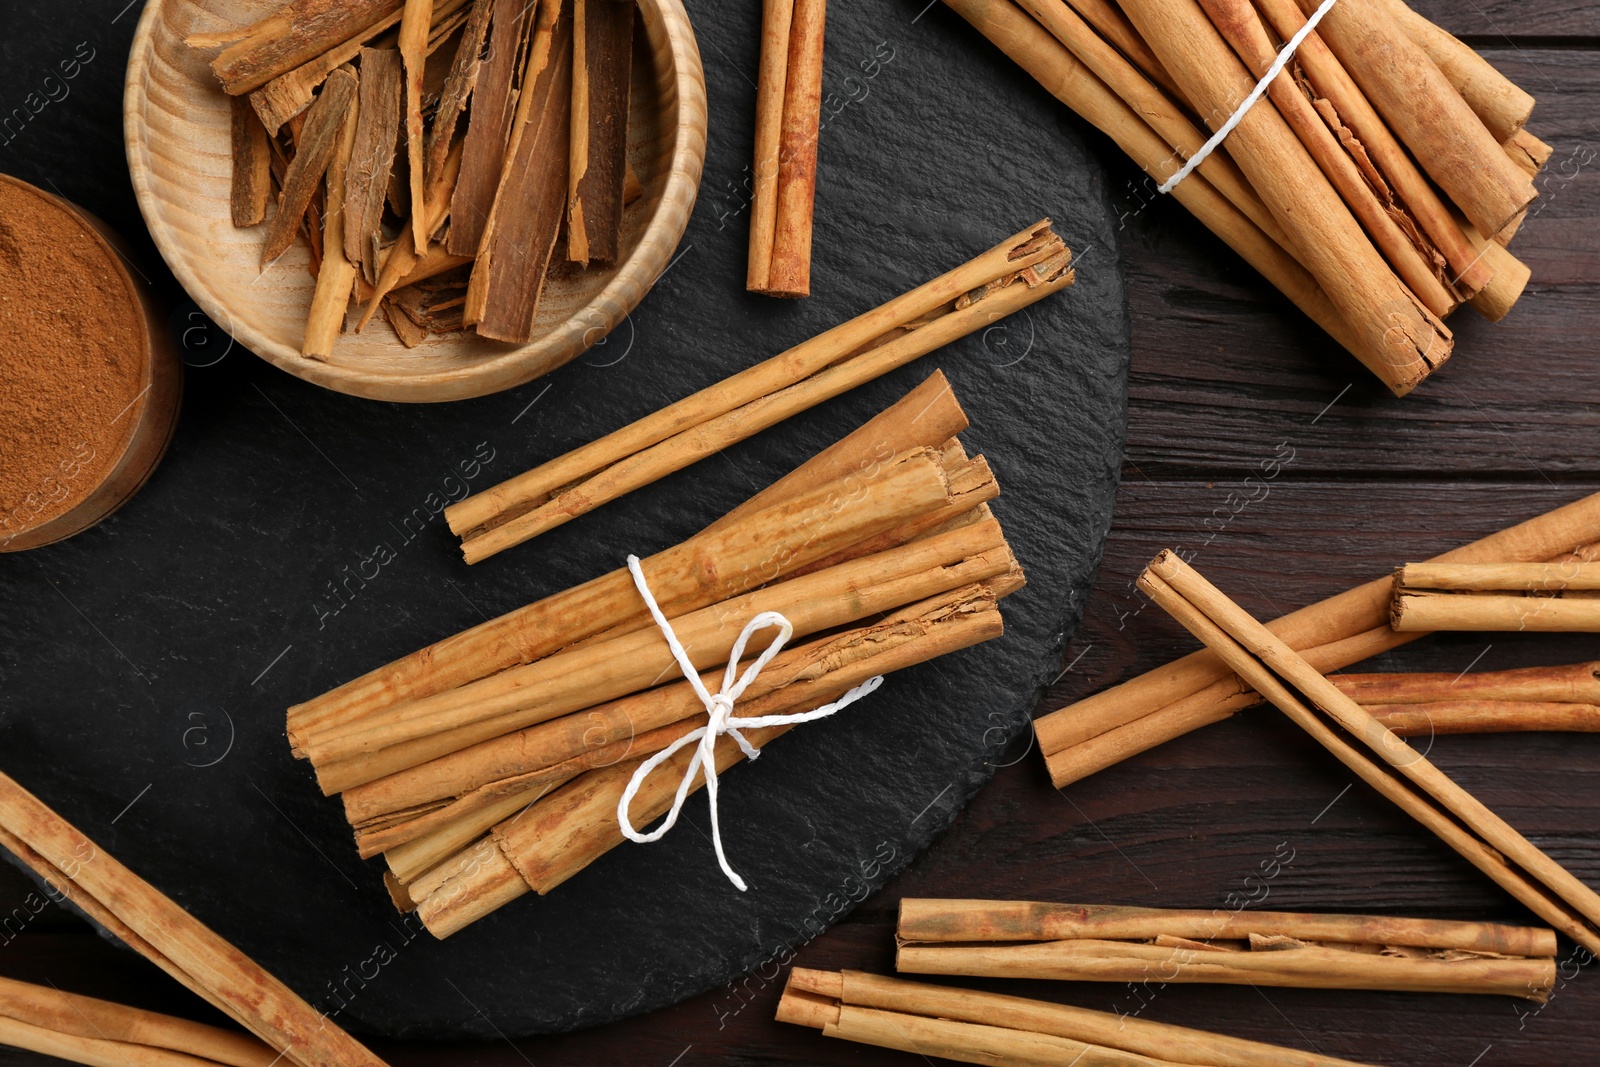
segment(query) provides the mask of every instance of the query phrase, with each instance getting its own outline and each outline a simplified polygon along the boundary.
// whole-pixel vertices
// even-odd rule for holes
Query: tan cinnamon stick
[[[472,563],[536,536],[862,383],[872,379],[1072,283],[1066,248],[1045,221],[965,265],[888,303],[588,445],[446,508],[450,528],[464,537],[463,551]]]
[[[429,32],[432,21],[434,0],[405,0],[399,33],[398,48],[403,62],[405,93],[404,107],[410,199],[413,206],[425,203],[425,175],[422,100]],[[419,255],[426,251],[428,236],[423,230],[425,223],[420,212],[413,211],[410,225],[415,250]]]
[[[324,258],[319,271],[309,313],[301,354],[309,358],[326,361],[343,326],[358,272],[357,263],[347,258],[346,225],[347,176],[359,125],[359,105],[354,102],[346,109],[338,136],[338,145],[327,167],[324,225]]]
[[[1434,62],[1497,141],[1506,142],[1522,129],[1534,106],[1534,98],[1503,75],[1475,50],[1412,9],[1404,0],[1385,0],[1387,13]]]
[[[127,869],[6,775],[0,774],[0,843],[40,876],[47,878],[90,917],[272,1047],[277,1054],[302,1067],[382,1067],[382,1062],[294,993],[149,884]]]
[[[1457,699],[1400,704],[1363,704],[1364,708],[1388,729],[1401,737],[1514,732],[1600,732],[1600,705],[1589,703]]]
[[[361,266],[367,281],[376,281],[376,260],[386,191],[394,159],[403,95],[403,78],[399,53],[393,50],[365,49],[361,50],[356,133],[345,181],[343,250],[346,259]]]
[[[1600,564],[1580,562],[1538,563],[1510,563],[1488,562],[1476,563],[1431,562],[1405,564],[1395,575],[1396,590],[1427,590],[1477,592],[1508,592],[1555,593],[1600,590]]]
[[[1245,113],[1229,136],[1228,150],[1289,235],[1306,266],[1356,335],[1355,355],[1398,395],[1406,394],[1448,358],[1452,344],[1450,332],[1391,271],[1277,110],[1255,106]],[[1123,9],[1169,72],[1188,88],[1193,104],[1218,127],[1250,91],[1255,82],[1194,0],[1168,4],[1161,0],[1124,0]]]
[[[1600,563],[1564,562],[1552,563],[1407,564],[1396,573],[1390,623],[1398,631],[1443,630],[1600,631]]]
[[[286,172],[275,215],[268,229],[261,260],[263,271],[289,247],[313,197],[321,185],[329,164],[339,147],[341,128],[347,112],[355,106],[357,79],[353,72],[342,68],[331,73],[307,115],[302,135],[297,138],[295,154]]]
[[[776,1012],[779,1021],[823,1028],[826,1035],[900,1048],[908,1046],[905,1027],[919,1020],[946,1020],[956,1026],[939,1034],[941,1043],[908,1049],[976,1063],[1074,1064],[1084,1067],[1135,1067],[1179,1063],[1212,1067],[1361,1067],[1350,1061],[1153,1021],[1132,1013],[1110,1012],[849,971],[830,972],[794,967]],[[862,1012],[882,1012],[884,1025],[867,1029],[858,1024]],[[1076,1043],[1041,1048],[1024,1040],[1031,1036]]]
[[[271,191],[271,156],[267,132],[245,99],[236,97],[230,99],[231,123],[232,173],[230,196],[230,211],[233,224],[237,227],[253,226],[263,220]]]
[[[1600,895],[1581,882],[1342,693],[1297,653],[1169,551],[1158,556],[1139,578],[1139,586],[1247,681],[1351,769],[1429,829],[1552,926],[1590,950],[1600,949]],[[1306,705],[1298,691],[1360,743],[1362,751],[1355,748]]]
[[[1111,0],[1067,0],[1073,10],[1095,29],[1099,36],[1127,58],[1147,78],[1163,88],[1171,98],[1187,106],[1187,97],[1158,60],[1132,25]]]
[[[1202,650],[1035,720],[1036,734],[1058,787],[1078,778],[1084,769],[1060,754],[1094,737],[1164,711],[1164,717],[1144,725],[1143,747],[1123,746],[1124,754],[1140,751],[1260,701],[1258,697],[1210,652]],[[1414,639],[1410,634],[1395,634],[1388,626],[1388,609],[1393,580],[1386,576],[1273,621],[1268,627],[1304,650],[1326,645],[1329,654],[1317,664],[1320,670],[1334,671]],[[1600,559],[1600,495],[1594,494],[1436,557],[1439,561],[1552,560],[1571,552],[1574,546],[1594,546],[1587,558]]]
[[[574,0],[574,59],[568,201],[568,260],[581,264],[615,262],[619,255],[626,168],[627,133],[633,42],[634,8],[633,0]]]
[[[778,297],[805,297],[810,293],[810,264],[821,104],[826,0],[766,0],[757,93],[757,125],[747,290]]]
[[[1553,153],[1552,147],[1525,129],[1519,129],[1511,138],[1504,142],[1502,146],[1510,157],[1532,179],[1538,175]]]
[[[460,177],[450,201],[451,228],[447,245],[450,254],[469,257],[477,254],[506,162],[506,152],[517,94],[517,80],[523,69],[527,35],[532,23],[535,6],[523,0],[488,0],[494,5],[490,18],[488,50],[473,94]]]
[[[399,8],[399,0],[294,0],[252,26],[249,35],[229,45],[210,64],[229,96],[247,93],[325,53]]]
[[[1339,674],[1329,678],[1341,691],[1361,705],[1426,703],[1458,700],[1600,703],[1600,661],[1568,665],[1458,674],[1426,673]]]
[[[1520,214],[1537,194],[1527,176],[1513,164],[1500,147],[1501,138],[1491,134],[1427,53],[1393,22],[1384,0],[1339,0],[1321,21],[1318,31],[1402,142],[1480,233],[1491,238]],[[1303,12],[1315,6],[1314,0],[1299,0]]]

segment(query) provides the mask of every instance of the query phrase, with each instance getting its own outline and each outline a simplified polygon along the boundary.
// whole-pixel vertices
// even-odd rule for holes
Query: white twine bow
[[[634,774],[618,804],[617,819],[625,837],[640,844],[659,840],[676,822],[698,771],[703,768],[710,813],[713,846],[721,869],[741,892],[747,889],[746,883],[728,864],[720,837],[715,746],[718,736],[731,735],[749,759],[757,759],[761,753],[740,732],[746,729],[811,722],[829,716],[877,689],[884,679],[878,675],[849,690],[838,700],[803,713],[747,717],[733,716],[735,701],[784,646],[793,633],[793,626],[783,614],[771,611],[758,613],[747,623],[732,648],[720,691],[710,694],[647,585],[638,557],[630,555],[626,561],[639,591],[681,670],[708,712],[708,724],[691,731],[645,761]],[[641,834],[632,826],[629,810],[633,799],[651,772],[687,745],[698,743],[698,748],[687,767],[670,810],[662,824],[649,834]],[[737,672],[747,644],[754,634],[767,627],[778,627],[779,634],[740,677]]]
[[[1324,0],[1305,23],[1285,44],[1265,73],[1224,124],[1182,167],[1157,188],[1160,193],[1167,194],[1220,145],[1267,90],[1276,77],[1282,72],[1303,42],[1332,7],[1337,0]]]

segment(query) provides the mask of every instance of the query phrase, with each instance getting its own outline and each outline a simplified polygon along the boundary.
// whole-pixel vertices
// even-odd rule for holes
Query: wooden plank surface
[[[1511,247],[1535,273],[1526,298],[1503,324],[1487,324],[1465,310],[1451,320],[1459,343],[1452,363],[1406,401],[1392,399],[1172,203],[1158,202],[1122,158],[1091,136],[1109,165],[1113,201],[1125,216],[1121,252],[1129,283],[1135,345],[1126,467],[1114,527],[1086,616],[1042,711],[1164,662],[1194,643],[1132,590],[1132,578],[1157,550],[1181,543],[1197,549],[1196,565],[1258,615],[1273,615],[1600,488],[1600,4],[1570,0],[1421,1],[1420,10],[1474,42],[1540,99],[1531,128],[1556,148],[1537,209]],[[947,835],[885,890],[856,907],[845,886],[819,910],[856,909],[792,960],[781,956],[735,985],[606,1029],[516,1043],[375,1046],[396,1065],[643,1064],[915,1064],[929,1061],[842,1044],[771,1020],[787,964],[890,970],[894,907],[902,896],[984,896],[1178,906],[1362,910],[1521,921],[1527,915],[1467,865],[1350,777],[1273,710],[1259,707],[1057,792],[1027,738],[995,750],[1000,771]],[[1088,984],[977,982],[973,984],[1294,1045],[1373,1063],[1404,1065],[1592,1065],[1600,1042],[1600,978],[1567,962],[1555,996],[1543,1009],[1503,998]],[[1431,752],[1439,764],[1591,885],[1600,885],[1600,737],[1568,735],[1441,738]],[[21,926],[0,927],[0,972],[206,1019],[206,1009],[146,966],[51,907]],[[1466,635],[1425,640],[1385,657],[1382,665],[1432,670],[1491,669],[1600,657],[1593,636]],[[28,885],[0,868],[0,920],[25,901]],[[944,11],[932,11],[919,29],[961,33]],[[1079,256],[1082,271],[1111,262],[1108,249]],[[48,1059],[0,1051],[0,1064],[44,1064]],[[1260,878],[1262,863],[1289,855],[1276,878]]]

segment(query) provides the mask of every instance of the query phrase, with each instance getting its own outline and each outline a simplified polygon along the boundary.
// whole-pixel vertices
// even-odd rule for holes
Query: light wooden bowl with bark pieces
[[[282,2],[274,0],[155,0],[144,9],[133,43],[125,83],[124,132],[132,181],[147,224],[165,260],[189,295],[219,326],[263,358],[298,377],[340,392],[388,401],[433,402],[475,397],[514,387],[557,368],[596,343],[628,315],[668,265],[689,221],[702,173],[706,132],[706,96],[699,53],[682,0],[640,0],[628,135],[628,156],[645,192],[625,208],[621,254],[613,267],[552,272],[540,304],[536,340],[522,346],[489,341],[469,330],[428,337],[417,349],[404,348],[381,313],[360,333],[341,334],[328,363],[299,355],[314,285],[303,238],[265,272],[258,270],[266,225],[236,229],[230,220],[230,106],[208,65],[213,54],[185,46],[185,36],[248,24]]]

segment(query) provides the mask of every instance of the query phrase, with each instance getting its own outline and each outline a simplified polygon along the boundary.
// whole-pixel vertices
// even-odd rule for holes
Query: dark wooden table
[[[1195,564],[1260,617],[1275,615],[1600,488],[1600,5],[1582,0],[1424,0],[1422,10],[1478,47],[1540,101],[1530,128],[1555,147],[1537,202],[1512,249],[1533,268],[1533,283],[1510,318],[1492,326],[1465,309],[1450,321],[1458,341],[1454,360],[1407,400],[1394,399],[1171,202],[1152,202],[1137,175],[1103,139],[1094,139],[1112,171],[1130,293],[1134,350],[1127,452],[1115,523],[1085,617],[1041,712],[1159,664],[1193,647],[1189,637],[1132,592],[1133,577],[1157,550],[1180,543],[1196,548]],[[1237,893],[1274,908],[1362,910],[1518,921],[1529,916],[1463,861],[1349,775],[1273,710],[1256,708],[1058,792],[1025,736],[954,828],[904,874],[798,953],[801,966],[891,971],[893,915],[902,896],[988,897],[1215,908]],[[1096,984],[971,983],[1393,1065],[1595,1064],[1600,1052],[1600,977],[1567,961],[1556,995],[1542,1008],[1512,999],[1172,986],[1155,990]],[[771,1019],[790,959],[778,959],[734,985],[630,1022],[562,1037],[478,1045],[374,1044],[395,1065],[806,1063],[916,1064],[920,1058],[836,1042]],[[1514,735],[1439,739],[1432,757],[1458,780],[1592,886],[1600,884],[1600,736]],[[105,944],[53,908],[25,925],[0,921],[0,973],[204,1018],[208,1010],[140,960]],[[1492,635],[1427,639],[1384,659],[1383,666],[1432,670],[1493,669],[1600,658],[1595,637]],[[1292,455],[1264,497],[1242,484],[1265,458]],[[969,32],[940,8],[909,24],[904,33]],[[1273,855],[1293,857],[1266,886],[1245,880]],[[1111,266],[1112,249],[1079,250],[1082,271]],[[22,900],[26,886],[0,869],[0,901]],[[0,1049],[0,1065],[53,1062]],[[846,907],[844,895],[817,903],[825,915]],[[980,61],[1007,62],[983,46]]]

